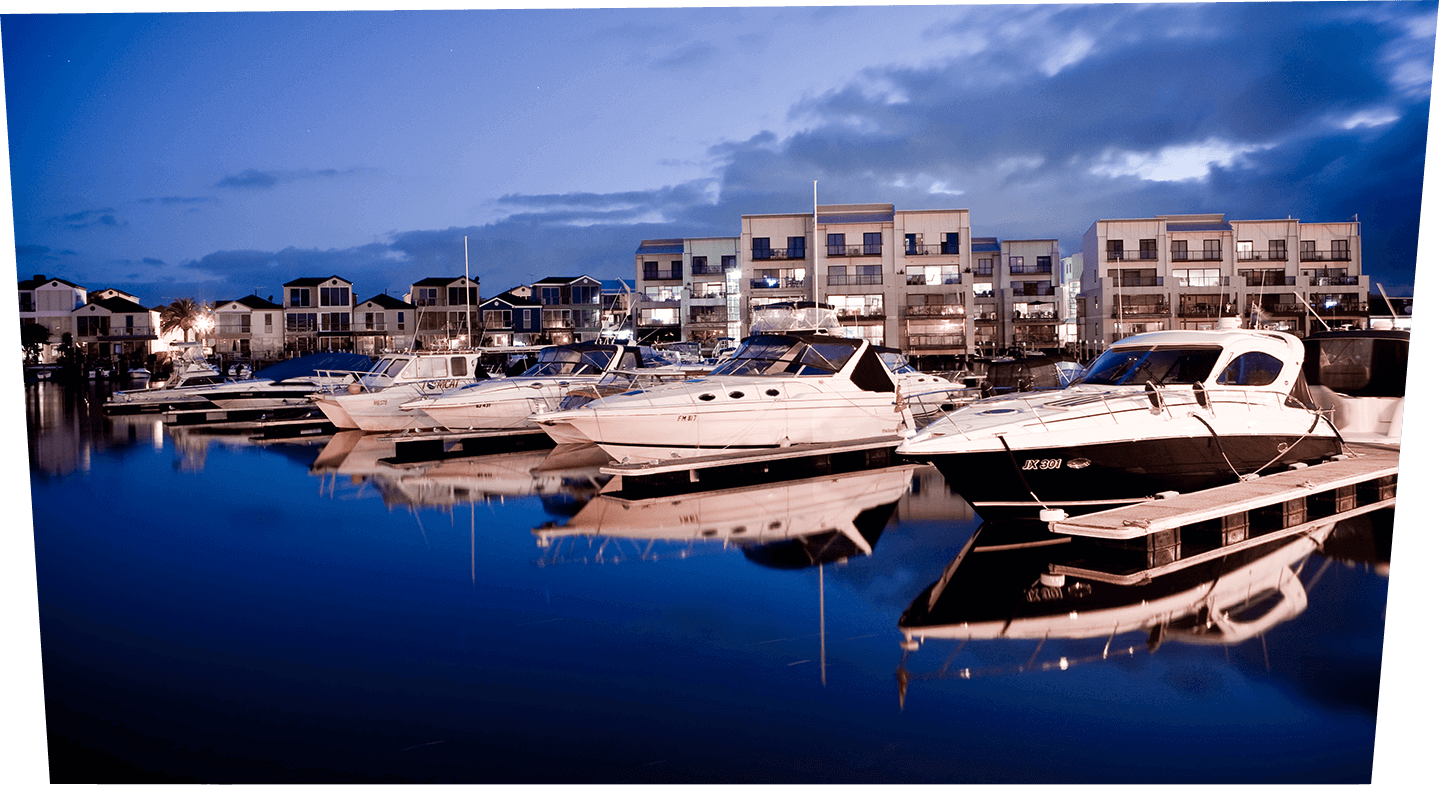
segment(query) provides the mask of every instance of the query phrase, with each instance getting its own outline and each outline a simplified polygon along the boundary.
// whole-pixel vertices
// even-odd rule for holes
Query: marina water
[[[1233,646],[1167,641],[1151,651],[1146,630],[1084,640],[929,641],[903,652],[897,622],[906,608],[940,578],[981,522],[927,465],[904,472],[891,500],[875,488],[895,477],[818,478],[784,490],[744,488],[706,500],[639,538],[565,532],[595,513],[602,476],[592,464],[556,468],[548,451],[459,459],[412,469],[391,468],[364,453],[385,446],[340,434],[257,444],[247,436],[165,427],[161,414],[108,418],[99,412],[107,387],[40,382],[25,390],[51,778],[57,781],[765,781],[1244,781],[1368,781],[1371,772],[1392,517],[1367,519],[1325,542],[1294,567],[1308,602],[1301,613]],[[810,533],[803,542],[752,544],[755,531],[795,525],[821,505],[855,533]],[[608,521],[663,511],[617,504]],[[846,506],[841,494],[879,493]]]

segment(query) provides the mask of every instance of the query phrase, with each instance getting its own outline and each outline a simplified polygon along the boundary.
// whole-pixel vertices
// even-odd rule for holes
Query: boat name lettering
[[[458,387],[467,382],[469,380],[449,379],[427,381],[425,384],[426,389],[449,389]]]
[[[387,399],[379,399],[372,401],[372,406],[382,407],[387,405]]]
[[[677,421],[682,422],[691,422],[697,420],[697,414],[681,414],[677,416]]]
[[[1060,468],[1063,464],[1062,460],[1057,458],[1049,459],[1026,459],[1022,467],[1023,470],[1039,470],[1056,469]]]

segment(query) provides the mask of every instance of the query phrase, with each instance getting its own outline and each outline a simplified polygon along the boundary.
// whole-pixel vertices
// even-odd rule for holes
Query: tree
[[[190,340],[189,332],[193,330],[198,333],[208,315],[205,307],[190,297],[182,297],[161,308],[160,315],[160,325],[162,333],[167,333],[177,328],[185,332],[183,337],[186,341]]]
[[[22,323],[20,330],[23,348],[27,362],[37,362],[42,348],[48,341],[51,335],[50,329],[44,325],[34,322]]]

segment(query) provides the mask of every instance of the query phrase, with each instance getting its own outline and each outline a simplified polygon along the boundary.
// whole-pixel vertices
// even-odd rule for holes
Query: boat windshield
[[[609,365],[615,353],[620,347],[613,345],[589,345],[555,346],[542,350],[535,365],[519,375],[526,377],[596,375],[602,373]]]
[[[1081,384],[1120,385],[1141,385],[1151,381],[1157,385],[1176,384],[1190,384],[1206,380],[1222,352],[1219,346],[1200,347],[1141,347],[1110,349],[1098,358],[1077,382]]]
[[[876,346],[876,352],[890,372],[895,375],[918,372],[907,361],[904,355],[896,350]]]
[[[828,341],[812,343],[785,336],[757,336],[746,341],[731,358],[716,368],[711,375],[832,375],[842,368],[858,347],[857,343]]]

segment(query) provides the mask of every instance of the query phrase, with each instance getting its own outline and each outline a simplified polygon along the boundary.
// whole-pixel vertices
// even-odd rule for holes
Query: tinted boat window
[[[1277,358],[1262,352],[1248,352],[1233,359],[1216,380],[1218,384],[1245,386],[1262,386],[1272,383],[1283,369],[1283,362]]]
[[[1203,381],[1215,365],[1220,354],[1219,347],[1143,348],[1111,350],[1100,356],[1078,382],[1086,384],[1125,385],[1141,385],[1147,382],[1158,384],[1189,384]]]

